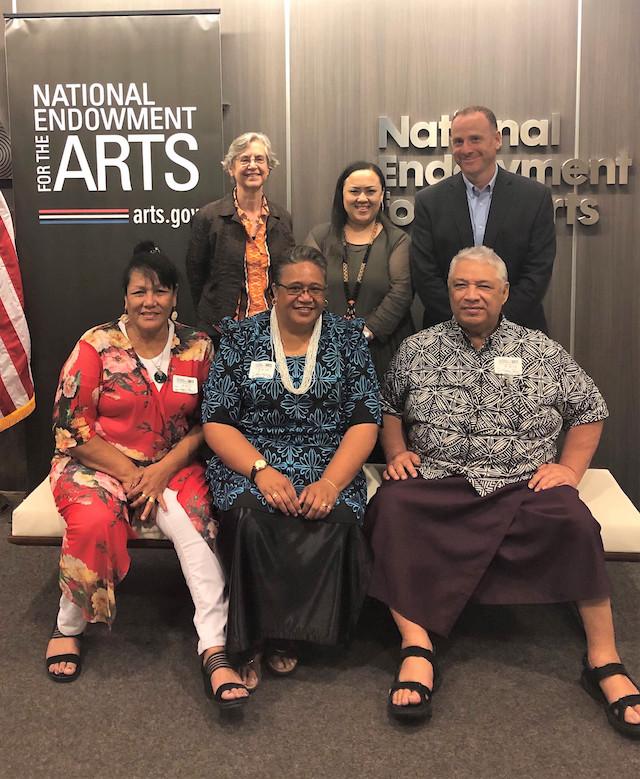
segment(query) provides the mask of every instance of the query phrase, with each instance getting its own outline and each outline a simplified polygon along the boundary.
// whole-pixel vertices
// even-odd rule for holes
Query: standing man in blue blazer
[[[546,332],[547,326],[542,304],[552,273],[556,247],[553,205],[549,188],[529,178],[507,172],[497,165],[496,158],[503,142],[494,112],[483,106],[470,106],[456,112],[452,121],[451,140],[453,156],[461,172],[434,185],[426,187],[417,194],[415,202],[415,218],[412,231],[411,262],[414,286],[425,308],[423,324],[425,328],[451,318],[447,285],[450,260],[463,248],[481,245],[490,246],[505,261],[511,285],[509,298],[504,307],[504,315],[513,322]]]

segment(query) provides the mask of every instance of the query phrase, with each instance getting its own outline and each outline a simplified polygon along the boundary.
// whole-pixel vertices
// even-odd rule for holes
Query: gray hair
[[[265,134],[258,132],[245,132],[233,140],[230,145],[226,155],[221,163],[224,171],[229,172],[235,159],[247,149],[252,142],[259,142],[264,146],[267,158],[268,166],[270,171],[280,164],[273,151],[270,140]]]
[[[450,264],[448,276],[448,283],[458,262],[462,260],[475,260],[492,266],[495,270],[503,283],[508,283],[508,274],[506,266],[504,262],[490,247],[482,246],[475,246],[463,249],[455,255]]]

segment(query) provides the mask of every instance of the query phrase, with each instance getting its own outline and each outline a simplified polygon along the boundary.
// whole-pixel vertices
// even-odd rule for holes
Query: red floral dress
[[[122,484],[112,476],[85,466],[72,456],[73,447],[87,443],[94,435],[99,435],[138,464],[145,465],[158,461],[174,447],[194,425],[199,424],[202,388],[207,378],[212,356],[212,344],[206,335],[176,322],[167,381],[159,391],[138,359],[130,342],[116,321],[95,327],[82,336],[63,367],[54,404],[55,453],[52,462],[50,481],[56,504],[67,525],[62,545],[60,564],[60,583],[63,593],[82,609],[87,621],[111,623],[115,616],[115,587],[126,575],[130,563],[126,539],[136,537],[137,512],[130,512]],[[176,473],[167,486],[177,492],[179,502],[200,534],[212,544],[217,530],[202,463],[196,461]],[[198,386],[182,381],[174,385],[173,377],[196,377]]]

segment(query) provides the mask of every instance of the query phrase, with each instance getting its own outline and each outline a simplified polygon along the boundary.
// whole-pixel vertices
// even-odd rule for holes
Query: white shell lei
[[[297,388],[293,385],[288,368],[281,337],[275,307],[272,307],[270,317],[271,339],[277,368],[284,387],[293,394],[300,395],[308,391],[312,382],[316,364],[318,346],[322,324],[322,315],[317,319],[307,347],[305,358],[305,365],[301,385]]]

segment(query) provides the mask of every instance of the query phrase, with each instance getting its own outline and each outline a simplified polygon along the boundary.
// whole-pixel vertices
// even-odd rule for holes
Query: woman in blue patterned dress
[[[360,528],[366,501],[366,484],[361,468],[375,444],[380,417],[377,379],[363,333],[363,320],[349,321],[323,311],[326,286],[326,262],[320,251],[300,245],[273,265],[274,309],[236,323],[225,319],[222,340],[205,387],[202,416],[206,441],[214,453],[207,470],[214,503],[220,513],[219,548],[228,572],[230,592],[227,645],[230,652],[258,655],[264,650],[267,669],[282,676],[293,671],[297,663],[296,640],[333,645],[346,641],[356,623],[365,594],[369,570],[369,553]],[[257,685],[256,665],[245,674],[250,687]]]

